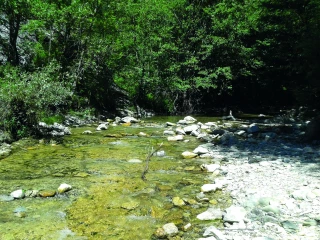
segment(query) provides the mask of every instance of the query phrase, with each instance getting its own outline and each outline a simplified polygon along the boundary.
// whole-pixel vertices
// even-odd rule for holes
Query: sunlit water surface
[[[185,137],[190,142],[168,142],[163,133],[166,121],[177,122],[182,117],[158,117],[150,119],[139,125],[109,127],[107,131],[95,132],[95,126],[91,126],[71,129],[73,134],[55,142],[40,143],[32,140],[25,140],[14,144],[15,150],[13,154],[4,159],[0,160],[0,195],[8,195],[13,191],[18,189],[33,190],[56,190],[62,182],[72,185],[73,189],[66,193],[46,198],[41,197],[20,199],[8,202],[0,202],[0,240],[39,239],[142,239],[156,239],[153,235],[156,229],[166,223],[173,222],[180,228],[190,222],[194,227],[179,235],[185,239],[195,239],[200,236],[205,225],[212,224],[220,225],[220,222],[200,222],[195,216],[208,209],[210,202],[196,202],[196,196],[200,191],[200,187],[209,181],[206,173],[200,172],[200,164],[211,160],[189,159],[183,159],[180,154],[186,150],[191,151],[201,143],[196,138],[189,136]],[[140,178],[145,167],[147,154],[163,142],[162,150],[166,153],[164,157],[152,156],[145,182]],[[230,204],[230,199],[220,192],[207,195],[211,199],[218,199],[216,207],[224,208]],[[173,206],[172,198],[177,196],[193,203],[182,207]],[[215,121],[215,118],[198,118],[202,122]],[[140,159],[142,163],[130,163],[129,159]],[[86,130],[90,130],[94,133],[90,135],[81,134]],[[144,137],[138,136],[141,131],[148,135]]]

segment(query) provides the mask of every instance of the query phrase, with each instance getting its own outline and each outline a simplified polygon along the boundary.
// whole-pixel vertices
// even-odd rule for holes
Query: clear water
[[[139,125],[109,127],[107,131],[95,132],[95,126],[91,126],[72,129],[72,135],[54,143],[50,142],[41,144],[34,140],[25,140],[15,144],[15,152],[5,159],[0,160],[0,195],[8,195],[13,191],[18,189],[33,190],[56,190],[62,182],[72,185],[73,189],[67,193],[46,198],[26,198],[9,202],[0,202],[0,240],[39,239],[155,239],[153,235],[157,228],[168,222],[173,222],[180,228],[189,222],[194,226],[191,230],[179,234],[185,239],[194,239],[200,236],[206,224],[222,224],[218,222],[201,222],[196,219],[196,215],[206,210],[210,204],[206,202],[196,202],[196,196],[200,191],[200,187],[207,182],[207,174],[200,171],[200,164],[211,160],[192,159],[186,160],[181,157],[181,153],[187,150],[191,151],[200,144],[195,137],[186,137],[190,142],[168,142],[166,138],[162,133],[165,129],[164,124],[167,121],[175,122],[182,117],[159,117],[150,119]],[[146,181],[141,180],[141,175],[145,167],[145,160],[149,152],[163,142],[162,150],[167,154],[163,157],[152,157],[149,166],[149,171],[146,175]],[[218,200],[217,207],[224,208],[230,204],[230,198],[220,192],[208,195],[209,198]],[[177,196],[195,203],[178,207],[172,204],[172,198]],[[199,118],[201,122],[215,121],[215,118]],[[143,163],[129,163],[129,159],[140,159]],[[94,133],[88,136],[81,133],[86,130],[90,130]],[[139,132],[147,133],[147,137],[139,137]],[[24,211],[17,212],[17,208]]]

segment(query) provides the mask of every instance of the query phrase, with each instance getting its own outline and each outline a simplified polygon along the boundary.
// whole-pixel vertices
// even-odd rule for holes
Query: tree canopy
[[[100,109],[115,109],[117,100],[115,89],[124,91],[134,103],[158,111],[170,113],[197,111],[223,105],[307,105],[319,108],[320,78],[319,38],[320,34],[320,0],[314,0],[236,0],[207,1],[203,0],[130,0],[125,1],[77,0],[0,0],[0,85],[2,89],[0,108],[5,108],[9,105],[26,113],[35,112],[39,115],[40,110],[34,105],[29,106],[27,102],[20,107],[18,98],[10,97],[5,92],[8,88],[17,97],[22,84],[28,84],[35,91],[40,80],[53,85],[52,89],[62,88],[58,91],[47,89],[47,94],[39,95],[36,99],[44,104],[41,108],[48,114],[52,111],[90,105]],[[1,116],[1,119],[16,118],[15,112]],[[63,99],[63,104],[55,104]],[[51,74],[54,65],[55,74]],[[31,91],[25,94],[33,96]],[[54,95],[57,101],[53,101]]]

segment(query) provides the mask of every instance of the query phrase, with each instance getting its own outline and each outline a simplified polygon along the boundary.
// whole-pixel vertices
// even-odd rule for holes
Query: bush
[[[3,124],[4,129],[12,133],[14,138],[19,138],[28,135],[35,130],[38,122],[43,115],[48,116],[59,109],[67,106],[68,102],[72,95],[71,85],[66,82],[60,74],[60,69],[59,65],[53,63],[40,70],[33,72],[23,72],[21,69],[8,66],[3,69],[3,75],[0,79],[0,120]]]

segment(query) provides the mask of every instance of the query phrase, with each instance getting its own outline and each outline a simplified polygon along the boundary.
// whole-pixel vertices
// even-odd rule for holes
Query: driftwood
[[[146,178],[146,174],[148,173],[149,167],[149,162],[152,156],[159,150],[160,150],[163,144],[162,142],[157,148],[149,153],[146,159],[146,163],[145,168],[141,176],[142,180],[144,180],[145,182]]]

